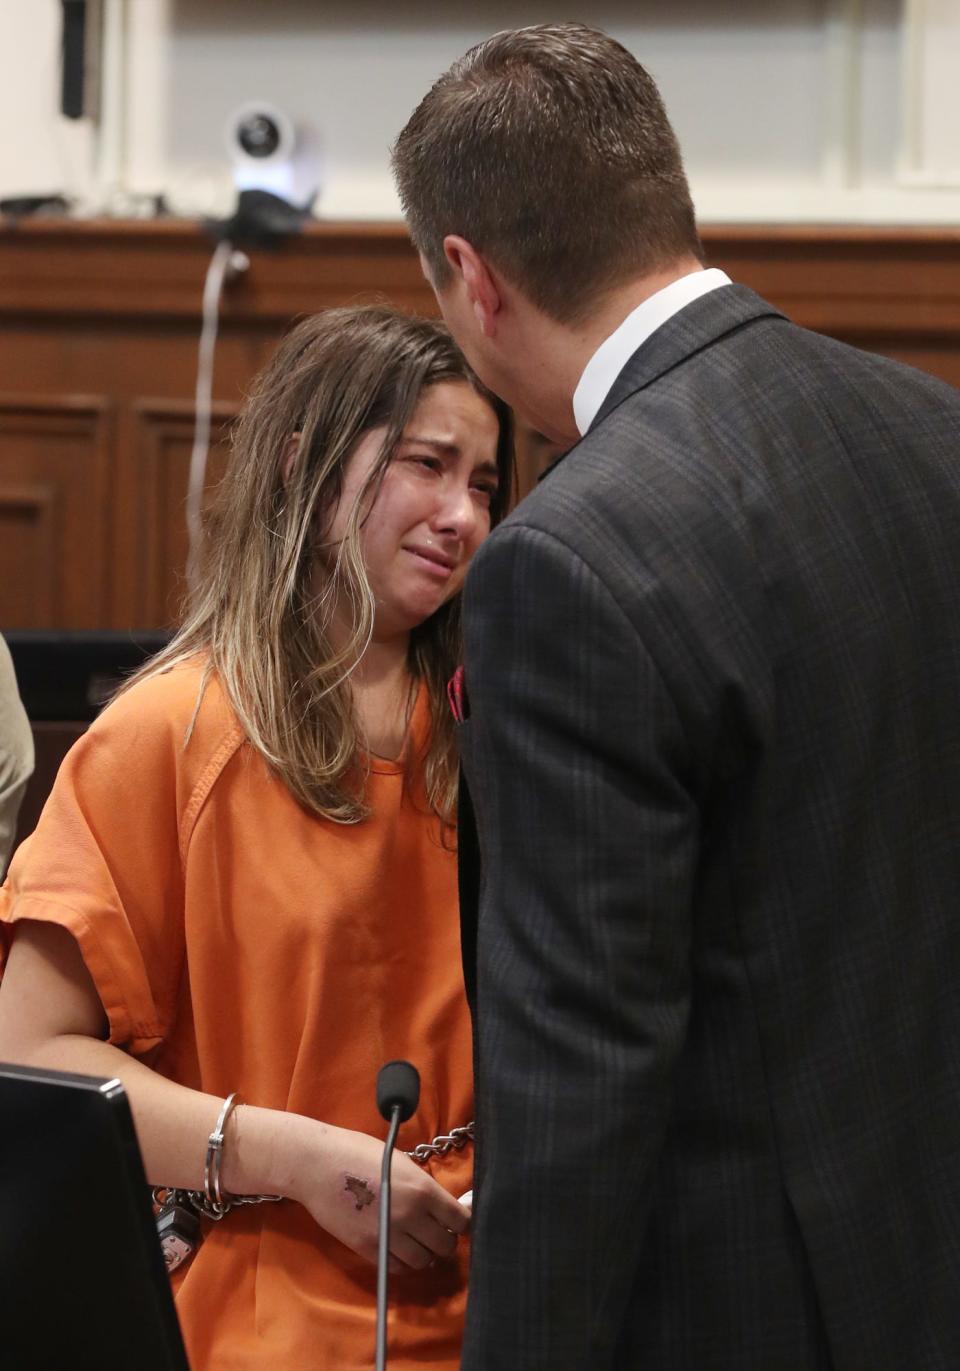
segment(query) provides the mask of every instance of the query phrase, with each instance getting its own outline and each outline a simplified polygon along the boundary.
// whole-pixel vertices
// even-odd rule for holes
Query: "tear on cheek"
[[[346,1202],[359,1211],[373,1203],[376,1197],[376,1192],[366,1179],[344,1172],[343,1181],[343,1194]]]

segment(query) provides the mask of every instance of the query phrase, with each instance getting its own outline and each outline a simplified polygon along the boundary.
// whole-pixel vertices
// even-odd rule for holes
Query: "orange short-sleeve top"
[[[0,960],[13,923],[26,917],[60,923],[75,936],[109,1019],[110,1039],[171,1079],[216,1095],[238,1090],[248,1103],[300,1113],[382,1137],[385,1130],[374,1103],[375,1076],[383,1061],[403,1057],[415,1063],[423,1080],[418,1111],[401,1129],[398,1146],[409,1149],[472,1119],[471,1040],[460,962],[455,855],[427,807],[418,766],[372,761],[367,794],[373,816],[357,825],[339,825],[307,813],[249,745],[215,677],[201,693],[202,667],[187,664],[137,684],[109,706],[67,755],[36,831],[17,851],[0,894]],[[259,1368],[358,1368],[371,1366],[375,1317],[375,1271],[317,1226],[301,1206],[287,1202],[236,1210],[208,1231],[196,1256],[176,1277],[178,1310],[193,1371]],[[465,1297],[466,1255],[462,1239],[457,1262],[392,1280],[391,1367],[457,1368]],[[430,1164],[436,1179],[457,1196],[471,1186],[470,1148]],[[413,713],[408,757],[421,756],[428,729],[426,694],[422,690]]]

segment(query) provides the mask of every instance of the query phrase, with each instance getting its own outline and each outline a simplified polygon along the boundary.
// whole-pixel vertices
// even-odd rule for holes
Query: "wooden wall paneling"
[[[124,395],[119,399],[116,420],[116,448],[113,472],[113,522],[108,534],[108,552],[112,569],[105,626],[112,629],[131,629],[147,626],[139,623],[145,592],[145,581],[141,492],[137,469],[140,426],[129,398]]]
[[[136,627],[167,628],[177,623],[186,586],[185,576],[188,547],[186,500],[194,432],[194,409],[190,403],[161,400],[143,400],[133,404],[134,437],[125,461],[134,468],[134,520],[138,543],[136,580],[138,591]],[[217,401],[212,408],[211,441],[207,464],[205,508],[209,507],[212,491],[223,475],[227,463],[229,427],[239,406]]]
[[[958,339],[960,289],[960,230],[950,228],[778,225],[703,225],[702,236],[709,258],[811,327],[872,331],[939,329]],[[190,221],[92,221],[34,220],[13,228],[0,223],[0,319],[199,319],[203,278],[214,240]],[[224,324],[275,321],[285,324],[302,313],[375,296],[433,316],[437,307],[402,224],[319,223],[271,250],[251,250],[251,269],[226,286],[223,303]]]
[[[112,406],[105,397],[20,396],[0,394],[0,628],[94,628],[105,623],[107,560],[105,555],[110,517],[109,481]]]
[[[747,227],[713,226],[702,231],[710,264],[724,268],[734,280],[747,284],[799,324],[858,345],[907,360],[907,354],[934,344],[929,354],[945,379],[955,381],[960,374],[952,358],[960,358],[960,229],[754,225]]]
[[[55,622],[58,606],[56,543],[57,513],[55,488],[49,483],[18,484],[15,480],[0,477],[0,621],[5,627],[17,629],[35,625],[49,625]],[[2,462],[2,418],[0,418],[0,466]]]
[[[32,562],[26,598],[0,586],[0,619],[32,626],[152,627],[170,621],[185,547],[181,508],[192,429],[192,404],[203,282],[214,241],[195,223],[180,221],[105,221],[27,220],[14,227],[0,222],[0,380],[17,414],[43,391],[39,409],[61,415],[42,437],[42,422],[0,410],[0,484],[7,490],[5,513],[0,510],[0,577],[10,583],[9,568]],[[709,260],[756,290],[800,324],[906,361],[960,385],[960,229],[750,225],[706,225],[702,232]],[[233,414],[249,381],[296,316],[335,304],[382,298],[432,316],[437,308],[402,224],[316,224],[270,251],[250,251],[251,269],[228,284],[224,291],[214,390],[221,418]],[[521,494],[555,453],[550,444],[521,425],[518,434]],[[97,549],[102,563],[112,569],[108,595],[97,601]],[[70,407],[83,395],[100,396],[86,416]],[[100,453],[92,467],[76,458],[83,445]],[[116,461],[109,452],[110,432],[116,435]]]
[[[102,220],[75,221],[35,219],[13,227],[0,224],[0,314],[16,315],[199,319],[204,275],[216,241],[197,222],[177,220],[128,221]],[[250,249],[250,269],[229,282],[223,295],[224,320],[287,320],[325,307],[380,298],[420,313],[437,314],[436,304],[403,224],[318,223],[270,249]]]

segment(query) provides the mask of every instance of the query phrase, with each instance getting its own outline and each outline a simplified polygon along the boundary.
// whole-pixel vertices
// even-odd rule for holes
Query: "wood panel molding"
[[[878,227],[786,225],[704,225],[701,232],[710,262],[751,286],[804,325],[833,333],[855,333],[859,336],[960,337],[960,229],[936,227]],[[199,322],[203,278],[215,239],[194,221],[27,221],[14,226],[0,222],[0,319],[87,316]],[[223,324],[274,324],[331,304],[380,297],[420,312],[436,313],[436,307],[402,223],[360,224],[319,222],[272,250],[252,250],[250,270],[226,286],[223,302]]]
[[[203,280],[216,240],[195,221],[34,221],[0,227],[0,315],[46,317],[87,316],[200,321]],[[403,225],[316,224],[272,249],[250,250],[250,269],[228,282],[223,295],[223,323],[289,321],[292,317],[334,304],[381,298],[422,313],[435,313],[437,309]]]
[[[56,563],[57,498],[55,486],[49,482],[24,484],[0,477],[0,601],[5,609],[4,624],[11,628],[52,625],[57,622],[59,590]]]
[[[855,338],[865,343],[901,338],[911,343],[938,338],[960,348],[960,229],[781,226],[753,226],[743,227],[707,227],[702,233],[710,264],[720,266],[736,280],[751,287],[801,325],[838,337]]]
[[[0,623],[7,627],[93,627],[103,623],[107,570],[105,543],[109,520],[109,478],[112,405],[105,397],[0,394]]]
[[[150,398],[137,400],[132,406],[133,440],[123,459],[132,463],[133,515],[131,522],[138,532],[139,598],[136,622],[153,626],[168,626],[176,621],[185,588],[185,576],[188,547],[185,508],[194,431],[195,413],[192,403]],[[212,407],[211,440],[207,463],[205,489],[209,494],[220,480],[226,468],[228,427],[237,414],[239,406],[217,401]]]

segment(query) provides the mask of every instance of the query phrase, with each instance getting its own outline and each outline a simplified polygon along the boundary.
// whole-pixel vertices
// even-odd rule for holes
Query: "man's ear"
[[[288,485],[299,453],[302,434],[298,431],[291,434],[285,442],[281,458],[281,474],[284,487]]]
[[[449,235],[444,238],[443,247],[447,261],[454,273],[462,281],[482,335],[490,337],[496,336],[498,317],[503,305],[501,290],[489,265],[477,250],[466,240],[456,235]]]

